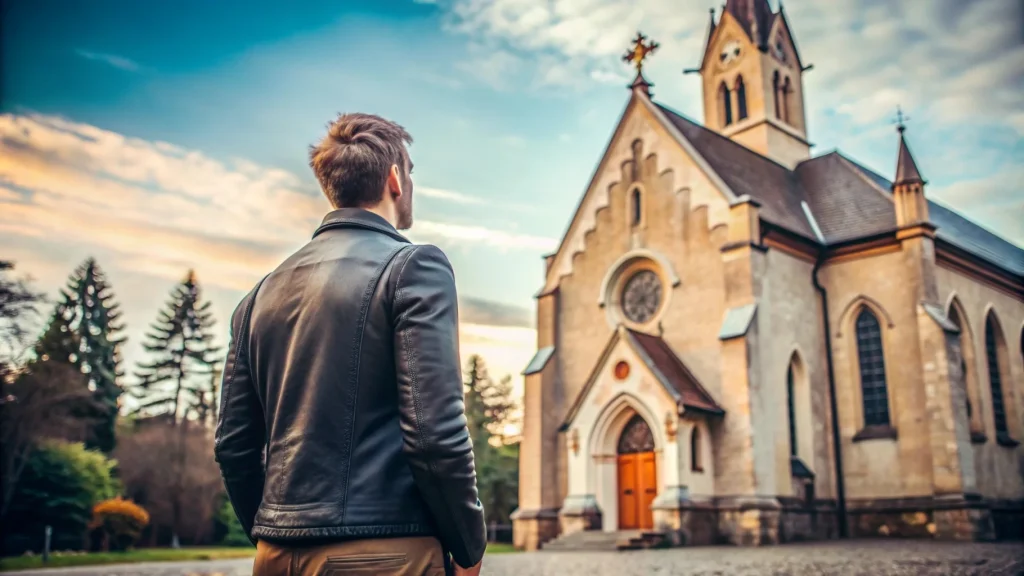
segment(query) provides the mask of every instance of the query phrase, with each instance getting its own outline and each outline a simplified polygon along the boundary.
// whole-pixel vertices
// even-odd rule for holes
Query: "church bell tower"
[[[712,9],[705,50],[698,73],[702,76],[705,119],[705,126],[741,144],[790,168],[810,157],[810,144],[807,140],[802,78],[803,68],[783,9],[773,12],[767,0],[728,0],[717,22]]]

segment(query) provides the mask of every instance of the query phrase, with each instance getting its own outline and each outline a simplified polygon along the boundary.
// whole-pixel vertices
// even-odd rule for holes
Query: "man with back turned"
[[[412,164],[406,146],[412,139],[401,126],[374,115],[345,114],[332,123],[324,140],[310,149],[310,164],[334,210],[327,214],[311,241],[263,279],[241,302],[232,317],[215,451],[234,510],[257,547],[254,575],[379,574],[409,575],[478,574],[486,540],[482,507],[479,503],[472,446],[466,425],[458,345],[456,288],[452,269],[444,254],[434,246],[412,244],[397,231],[412,226]]]

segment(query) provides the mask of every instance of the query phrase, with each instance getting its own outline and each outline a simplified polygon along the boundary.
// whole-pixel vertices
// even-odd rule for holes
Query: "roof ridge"
[[[659,103],[651,101],[664,111],[672,114],[702,130],[737,147],[747,153],[755,157],[775,165],[790,173],[795,171],[775,160],[738,143],[730,138],[719,133],[695,121],[667,106]]]

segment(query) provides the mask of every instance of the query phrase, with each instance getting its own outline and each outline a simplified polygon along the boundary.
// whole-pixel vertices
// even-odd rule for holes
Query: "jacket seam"
[[[239,359],[243,351],[244,343],[248,340],[249,326],[249,322],[257,293],[267,277],[266,275],[256,286],[248,300],[243,314],[242,323],[235,351],[235,357],[230,375],[223,386],[222,394],[224,398],[221,403],[220,415],[225,414],[225,409],[229,404],[234,381],[238,371]],[[223,436],[219,433],[215,439],[214,451],[216,452],[223,440]],[[246,364],[251,374],[251,366],[248,366],[248,355],[246,355]]]
[[[351,219],[341,219],[322,224],[313,234],[314,238],[322,232],[329,229],[340,227],[349,226],[360,227],[377,231],[385,234],[403,242],[408,244],[409,240],[396,230],[392,230],[380,225],[372,223],[359,221]]]
[[[420,424],[422,411],[421,407],[418,380],[418,359],[408,342],[408,333],[403,335],[406,359],[410,367],[410,379],[416,420],[415,425],[418,437],[423,445],[421,449],[429,455],[432,445],[421,432]],[[444,502],[447,509],[452,510],[451,502],[445,490],[438,486],[436,469],[433,459],[427,458],[427,463],[431,476],[430,480]],[[464,539],[464,528],[458,514],[452,514],[452,520],[457,526],[457,531],[455,535],[458,539],[462,549],[466,553],[470,552]],[[420,246],[416,246],[400,270],[397,284],[399,288],[399,296],[395,298],[398,302],[404,292],[401,287],[401,277],[406,265],[414,256]]]
[[[344,444],[349,454],[345,466],[344,479],[341,492],[342,496],[341,503],[342,519],[343,523],[347,515],[347,503],[351,466],[351,445],[356,419],[355,411],[358,401],[361,348],[365,330],[365,323],[369,303],[378,284],[385,268],[406,245],[400,245],[393,249],[379,265],[367,285],[360,306],[360,313],[353,343],[351,378],[352,384],[352,395],[348,412],[350,419],[345,433]]]

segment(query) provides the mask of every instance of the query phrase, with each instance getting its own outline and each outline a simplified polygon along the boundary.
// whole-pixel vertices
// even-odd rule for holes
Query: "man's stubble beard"
[[[401,230],[408,230],[413,225],[413,207],[412,203],[413,187],[411,180],[407,180],[407,187],[408,193],[401,196],[396,207],[396,216],[397,224],[396,229]]]

